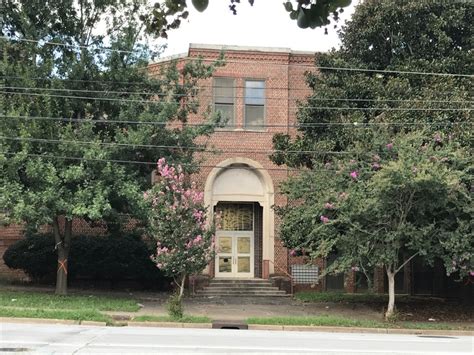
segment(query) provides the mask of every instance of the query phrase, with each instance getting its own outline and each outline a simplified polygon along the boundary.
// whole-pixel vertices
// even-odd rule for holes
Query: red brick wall
[[[21,238],[23,231],[23,227],[19,225],[12,225],[8,226],[4,226],[0,227],[0,279],[13,279],[11,278],[20,279],[26,278],[26,275],[23,273],[18,271],[14,271],[10,269],[4,264],[3,259],[3,255],[8,247],[14,243]]]
[[[228,77],[235,78],[236,92],[236,99],[235,103],[236,113],[235,117],[236,129],[218,130],[209,138],[205,138],[209,147],[218,149],[222,152],[218,154],[207,152],[201,153],[199,157],[203,159],[203,166],[199,174],[194,178],[203,191],[206,179],[213,167],[217,165],[224,160],[235,157],[244,157],[257,161],[267,170],[273,180],[275,192],[275,205],[285,205],[287,201],[285,196],[280,193],[279,186],[287,177],[289,173],[285,168],[274,165],[269,159],[269,152],[272,148],[272,137],[279,132],[295,135],[296,130],[287,126],[295,124],[296,118],[296,102],[305,98],[310,92],[305,83],[304,73],[314,64],[314,55],[293,53],[288,51],[258,50],[226,50],[225,58],[228,64],[217,69],[214,76]],[[266,82],[265,124],[269,126],[261,131],[249,131],[243,129],[244,89],[245,79],[262,79]],[[190,117],[190,123],[201,123],[208,107],[212,102],[212,78],[201,82],[202,89],[200,99],[201,107],[199,113]],[[275,220],[275,264],[277,268],[288,269],[288,258],[286,248],[282,247],[278,235],[278,220]],[[190,48],[189,57],[195,58],[201,56],[207,60],[216,60],[220,54],[220,49]],[[20,237],[18,230],[0,229],[0,252]],[[76,234],[85,234],[91,230],[88,226],[78,221],[75,226]],[[149,72],[158,74],[165,62],[150,65]],[[179,60],[181,67],[187,59],[183,58]],[[0,266],[1,273],[5,266]],[[93,229],[93,233],[100,232]]]

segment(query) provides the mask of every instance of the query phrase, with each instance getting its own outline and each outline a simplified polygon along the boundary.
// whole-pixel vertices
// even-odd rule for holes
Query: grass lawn
[[[169,322],[192,323],[210,323],[212,322],[210,318],[203,316],[199,316],[185,315],[181,318],[175,318],[167,316],[152,316],[144,315],[142,316],[138,316],[133,318],[133,321],[144,322]]]
[[[469,326],[458,326],[445,323],[412,322],[385,322],[369,320],[353,319],[331,316],[327,316],[297,317],[254,317],[246,319],[248,324],[277,325],[313,326],[326,326],[349,327],[380,328],[398,328],[421,329],[457,330],[472,330],[474,328]]]
[[[59,310],[57,309],[71,310],[122,311],[134,312],[139,310],[139,306],[135,300],[126,298],[112,298],[101,296],[88,296],[78,295],[58,296],[51,293],[38,292],[4,291],[0,291],[0,307],[31,308]]]
[[[0,316],[3,317],[28,318],[60,319],[83,321],[85,320],[90,321],[96,321],[110,323],[112,322],[111,318],[103,314],[96,310],[89,309],[79,310],[65,310],[43,309],[20,309],[4,307],[0,307]]]
[[[383,303],[388,301],[388,295],[380,294],[358,293],[354,294],[338,292],[319,292],[303,291],[295,294],[294,297],[299,300],[305,302],[350,302],[350,303],[354,302]],[[397,296],[397,302],[407,298],[407,296]]]

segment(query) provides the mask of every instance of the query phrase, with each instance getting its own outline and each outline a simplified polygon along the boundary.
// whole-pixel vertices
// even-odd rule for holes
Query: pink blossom
[[[386,147],[388,150],[392,150],[394,145],[392,144],[394,143],[388,143],[387,145],[386,143]]]
[[[470,276],[474,277],[474,271],[470,271],[469,275],[470,273]]]
[[[351,269],[353,271],[358,272],[360,270],[358,266],[352,266]]]
[[[375,162],[372,164],[372,170],[378,170],[382,167],[381,166],[379,163]]]
[[[332,203],[328,202],[326,202],[324,206],[324,208],[330,210],[334,209],[334,205]]]
[[[323,215],[320,217],[321,222],[324,224],[325,224],[329,222],[329,218]]]
[[[200,243],[202,241],[202,237],[203,236],[200,235],[196,236],[196,239],[195,237],[193,243],[196,244]]]
[[[295,249],[291,249],[289,254],[291,255],[289,256],[293,256],[293,257],[297,255],[297,253]]]
[[[149,195],[147,191],[146,190],[143,194],[143,198],[146,199],[147,199]]]
[[[359,175],[357,171],[352,171],[350,174],[350,175],[353,180],[357,180],[357,179]]]

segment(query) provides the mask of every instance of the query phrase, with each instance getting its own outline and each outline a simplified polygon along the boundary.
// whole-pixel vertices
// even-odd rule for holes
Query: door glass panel
[[[238,272],[241,273],[249,273],[250,271],[250,257],[238,257]]]
[[[232,258],[230,257],[219,257],[219,271],[220,273],[227,272],[229,273],[232,272],[232,261],[231,263]]]
[[[217,212],[221,213],[220,228],[221,230],[234,231],[253,231],[253,204],[246,204],[226,203],[224,204],[219,204],[217,207]]]
[[[250,254],[250,237],[238,237],[237,244],[237,249],[239,254],[241,253],[246,254]]]
[[[232,253],[232,237],[219,237],[219,253]]]

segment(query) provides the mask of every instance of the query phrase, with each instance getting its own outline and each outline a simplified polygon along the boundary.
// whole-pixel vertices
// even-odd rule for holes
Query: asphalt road
[[[303,332],[289,331],[228,330],[208,329],[181,329],[134,327],[103,327],[70,325],[5,323],[0,325],[0,354],[20,353],[63,354],[85,354],[96,353],[117,354],[170,353],[174,354],[191,353],[231,353],[260,354],[264,353],[287,354],[426,354],[472,355],[474,351],[474,337],[451,336],[447,337],[427,337],[408,335]]]

